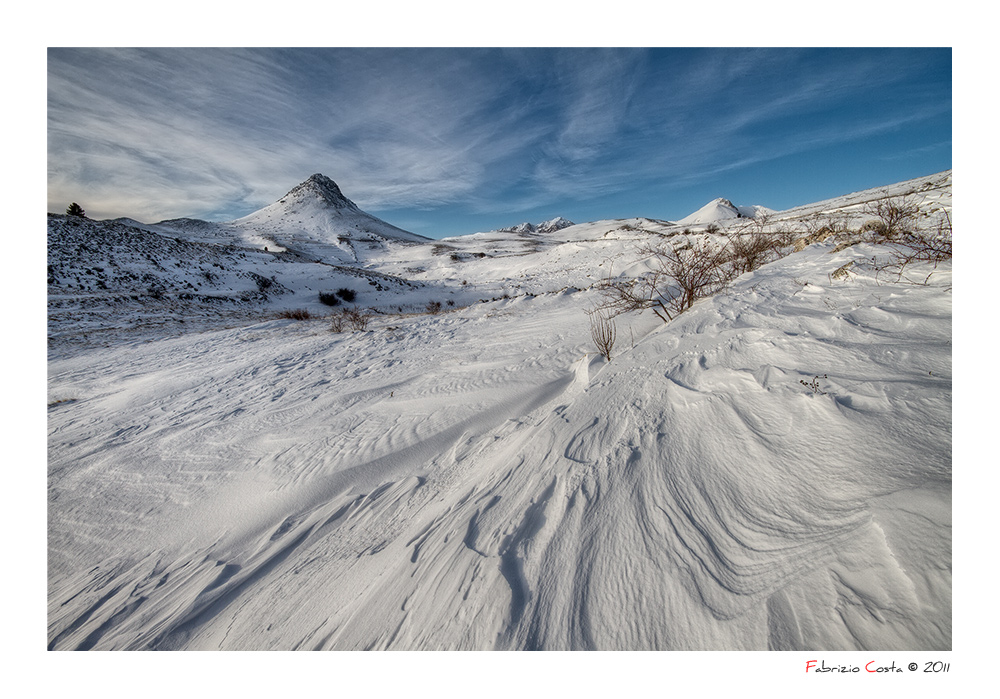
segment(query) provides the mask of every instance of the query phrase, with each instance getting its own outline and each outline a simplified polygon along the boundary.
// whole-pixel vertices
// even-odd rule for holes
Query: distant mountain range
[[[358,263],[368,258],[372,252],[381,253],[389,246],[427,243],[431,239],[405,230],[365,212],[345,196],[335,181],[318,172],[294,187],[277,201],[244,217],[226,222],[211,222],[190,218],[171,219],[149,224],[126,218],[115,218],[114,222],[147,231],[195,242],[235,245],[280,252],[293,251],[312,259],[341,263]],[[682,225],[701,225],[739,218],[750,218],[775,212],[763,206],[738,206],[728,199],[718,197],[675,224]],[[559,216],[539,223],[524,222],[490,231],[494,233],[512,233],[530,235],[544,235],[576,225],[573,221]]]
[[[550,233],[556,231],[575,225],[573,222],[561,217],[555,218],[538,224],[534,224],[526,222],[513,226],[501,228],[494,232],[506,232],[536,234],[541,234]]]

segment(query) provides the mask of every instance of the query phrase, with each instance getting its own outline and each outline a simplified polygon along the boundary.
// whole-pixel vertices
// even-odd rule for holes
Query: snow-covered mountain
[[[241,232],[245,235],[272,241],[277,245],[306,252],[328,260],[356,261],[365,257],[373,250],[381,251],[389,244],[403,244],[426,243],[429,239],[401,229],[364,212],[353,202],[344,196],[336,183],[322,174],[314,174],[274,203],[252,214],[228,223],[227,227]]]
[[[746,206],[736,206],[730,200],[722,198],[716,198],[695,212],[676,222],[680,225],[693,225],[714,223],[739,218],[753,218],[763,214],[770,214],[775,212],[760,205]]]
[[[505,232],[535,234],[544,234],[554,232],[575,225],[573,222],[561,217],[556,218],[537,224],[526,222],[513,226],[501,228],[493,232]]]
[[[774,213],[770,226],[802,234],[803,245],[744,275],[665,325],[648,310],[620,315],[610,363],[596,351],[587,314],[603,299],[597,284],[609,278],[636,279],[650,269],[647,245],[724,241],[727,218],[714,236],[673,223],[641,218],[575,224],[547,237],[495,231],[417,245],[385,237],[360,263],[332,265],[306,256],[168,236],[136,225],[49,216],[50,357],[48,367],[48,643],[52,649],[262,649],[947,650],[951,648],[951,261],[916,264],[912,280],[879,276],[887,246],[808,235],[831,221],[858,230],[872,201],[906,195],[931,231],[951,209],[951,172]],[[334,327],[335,313],[303,321],[275,318],[274,309],[303,306],[321,316],[317,292],[351,283],[374,319],[355,331]],[[351,211],[329,191],[295,196],[298,215]],[[321,232],[268,217],[276,235],[317,241]],[[222,304],[242,305],[241,317],[211,315]],[[130,335],[106,331],[115,324],[143,326]],[[170,313],[172,326],[145,320]],[[157,282],[158,294],[131,291]],[[236,301],[197,301],[214,293]]]
[[[148,224],[125,218],[115,220],[120,223],[151,232],[191,241],[263,249],[273,252],[293,251],[317,260],[333,263],[355,263],[366,260],[373,252],[382,253],[391,247],[427,243],[430,239],[401,229],[363,211],[352,201],[345,196],[333,180],[321,174],[315,174],[293,188],[276,202],[239,219],[225,222],[211,222],[189,218],[172,219]]]

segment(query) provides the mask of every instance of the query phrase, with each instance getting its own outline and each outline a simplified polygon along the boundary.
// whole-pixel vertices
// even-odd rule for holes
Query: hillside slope
[[[412,281],[352,264],[340,265],[314,261],[291,252],[268,252],[216,240],[195,240],[167,235],[167,229],[152,230],[147,225],[122,220],[98,221],[50,213],[48,220],[48,336],[50,356],[125,340],[147,341],[189,332],[257,321],[285,310],[302,309],[319,315],[332,310],[320,301],[320,293],[348,289],[358,305],[423,308],[430,298],[446,298],[438,285]]]

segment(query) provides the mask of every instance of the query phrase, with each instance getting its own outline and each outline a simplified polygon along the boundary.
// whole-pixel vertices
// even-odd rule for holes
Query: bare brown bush
[[[889,250],[888,259],[881,262],[876,261],[875,268],[877,276],[884,274],[894,275],[896,282],[907,281],[912,283],[911,279],[905,277],[906,270],[916,263],[930,263],[931,269],[921,283],[926,284],[930,277],[937,268],[938,264],[952,258],[952,225],[950,215],[945,211],[934,230],[925,232],[905,230],[899,232],[892,238],[882,242]]]
[[[754,270],[775,259],[781,257],[781,249],[791,244],[794,235],[784,231],[775,231],[770,229],[772,224],[770,215],[758,214],[734,231],[730,238],[728,246],[731,265],[735,276]]]
[[[842,244],[852,244],[858,241],[857,235],[852,232],[848,218],[843,215],[817,215],[800,221],[805,230],[805,235],[792,235],[792,239],[788,243],[793,245],[794,252],[798,252],[813,244],[823,242],[832,237]]]
[[[597,286],[605,300],[599,308],[612,317],[631,311],[649,308],[664,322],[668,322],[692,306],[697,299],[711,295],[723,289],[734,277],[728,246],[715,247],[706,240],[701,243],[680,249],[669,244],[647,245],[640,250],[652,264],[650,271],[634,279],[610,278],[604,280]]]
[[[365,309],[354,308],[349,310],[345,310],[343,314],[345,322],[348,325],[355,331],[366,331],[372,318],[372,313]]]
[[[919,206],[905,197],[897,197],[877,200],[866,204],[864,208],[864,214],[873,217],[863,224],[861,230],[869,242],[880,242],[894,239],[907,234],[912,234],[915,223],[919,213]]]
[[[303,309],[284,310],[278,314],[278,317],[283,319],[302,320],[309,320],[312,316],[307,310]]]

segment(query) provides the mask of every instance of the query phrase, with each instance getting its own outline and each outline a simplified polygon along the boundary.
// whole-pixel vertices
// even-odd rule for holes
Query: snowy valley
[[[780,212],[718,198],[679,222],[640,218],[574,223],[562,219],[431,241],[364,213],[328,178],[315,174],[270,207],[226,224],[182,219],[153,224],[49,214],[48,509],[48,639],[50,650],[220,649],[225,650],[951,650],[951,474],[952,308],[950,259],[894,265],[899,248],[873,224],[882,202],[905,202],[913,226],[931,239],[950,233],[951,171]],[[658,271],[649,249],[714,250],[757,232],[778,241],[760,261],[664,324],[652,305],[610,317],[608,295]],[[617,332],[609,360],[595,345],[591,320],[600,307]]]

